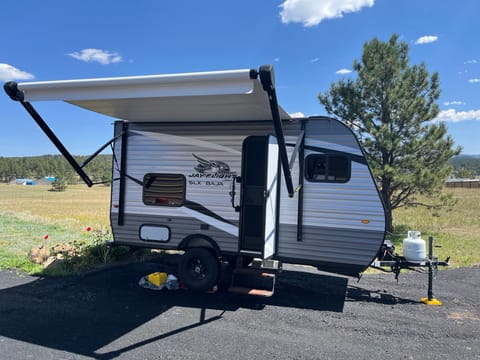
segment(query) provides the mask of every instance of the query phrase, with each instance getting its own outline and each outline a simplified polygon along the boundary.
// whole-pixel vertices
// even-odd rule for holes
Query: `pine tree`
[[[354,60],[353,68],[357,75],[355,80],[342,80],[332,84],[329,91],[319,95],[319,100],[327,112],[345,121],[358,136],[367,153],[368,160],[380,190],[387,214],[387,231],[393,231],[392,209],[413,205],[433,205],[418,202],[416,196],[420,194],[439,199],[440,190],[451,171],[449,160],[461,152],[461,147],[454,148],[453,139],[448,135],[445,124],[431,122],[439,113],[439,108],[436,102],[440,96],[439,73],[429,74],[424,64],[409,66],[408,44],[399,40],[395,33],[386,43],[375,38],[364,45],[361,61]]]

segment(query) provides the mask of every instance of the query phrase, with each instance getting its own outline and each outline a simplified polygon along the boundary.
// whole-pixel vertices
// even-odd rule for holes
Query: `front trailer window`
[[[349,181],[351,173],[351,161],[347,156],[341,155],[317,154],[312,154],[307,156],[305,162],[306,163],[305,176],[308,181],[315,182],[332,182],[343,183]]]

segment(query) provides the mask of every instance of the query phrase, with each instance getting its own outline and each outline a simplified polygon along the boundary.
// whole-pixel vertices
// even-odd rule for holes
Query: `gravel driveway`
[[[214,294],[195,294],[186,290],[170,291],[154,291],[141,288],[137,284],[140,277],[154,271],[174,271],[173,263],[157,262],[136,263],[107,269],[84,276],[60,278],[41,278],[19,275],[12,271],[0,271],[0,359],[257,359],[480,359],[480,267],[439,271],[434,284],[434,295],[443,302],[443,306],[426,306],[419,301],[427,292],[427,273],[402,272],[398,284],[392,274],[366,275],[358,282],[354,279],[329,275],[298,267],[289,267],[278,277],[275,296],[265,299],[244,297],[221,291]]]

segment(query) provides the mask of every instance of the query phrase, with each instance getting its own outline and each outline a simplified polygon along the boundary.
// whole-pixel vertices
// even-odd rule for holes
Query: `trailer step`
[[[229,292],[245,295],[258,296],[267,297],[271,297],[275,291],[271,290],[257,289],[245,287],[235,286],[233,286],[228,289]]]
[[[271,272],[268,272],[260,268],[255,268],[248,267],[244,268],[238,268],[233,270],[232,274],[231,285],[228,291],[233,293],[256,296],[269,297],[273,295],[275,286],[276,274]]]

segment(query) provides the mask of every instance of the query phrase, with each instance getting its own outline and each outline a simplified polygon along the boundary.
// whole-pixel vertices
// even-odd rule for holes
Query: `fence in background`
[[[446,182],[446,186],[449,188],[480,188],[480,179],[451,179]]]

